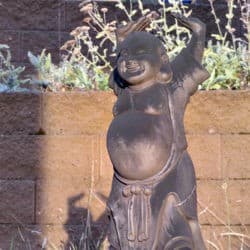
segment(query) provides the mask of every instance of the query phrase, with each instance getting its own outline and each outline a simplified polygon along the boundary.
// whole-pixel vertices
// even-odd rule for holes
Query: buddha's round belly
[[[110,158],[116,171],[123,177],[132,180],[142,180],[158,173],[165,165],[169,157],[173,138],[171,121],[168,115],[160,114],[162,115],[154,115],[141,112],[129,111],[114,118],[109,128],[107,138],[107,146]]]

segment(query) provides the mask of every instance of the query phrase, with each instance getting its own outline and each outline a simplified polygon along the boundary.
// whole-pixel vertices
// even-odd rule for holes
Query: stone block
[[[99,249],[99,247],[102,243],[106,235],[107,223],[103,221],[102,223],[90,222],[88,230],[88,237],[86,238],[84,237],[86,230],[86,224],[76,225],[25,225],[27,224],[19,225],[0,225],[0,249],[4,250],[7,249],[43,249],[41,248],[50,249],[72,249],[73,245],[77,249],[82,249],[83,243],[87,241],[93,248],[91,249]]]
[[[207,26],[207,39],[211,39],[211,34],[215,34],[218,33],[217,27],[213,16],[211,12],[211,8],[208,0],[200,0],[191,5],[186,5],[188,10],[192,9],[192,15],[202,20]],[[79,12],[79,2],[71,1],[67,1],[65,7],[66,16],[65,21],[66,25],[65,26],[67,30],[71,30],[80,25],[83,18],[84,14]],[[123,11],[117,8],[113,2],[109,3],[108,1],[102,1],[98,3],[99,8],[105,7],[109,9],[107,16],[108,21],[116,20],[120,21],[128,19],[127,18]],[[226,15],[228,11],[227,5],[227,1],[221,0],[215,0],[214,5],[215,11],[220,19],[220,23],[223,34],[226,31],[225,28],[227,21]],[[233,26],[236,30],[236,37],[243,37],[244,33],[242,26],[242,23],[238,17],[233,20]],[[158,11],[161,7],[153,0],[143,0],[144,7],[149,9]],[[240,7],[234,9],[235,16],[240,16]],[[129,4],[124,1],[125,6],[129,9]],[[134,9],[138,6],[134,5]]]
[[[100,168],[100,177],[102,177],[106,180],[112,180],[113,174],[113,167],[110,159],[109,156],[106,145],[106,133],[100,135],[100,145],[101,151],[100,153],[101,157]]]
[[[39,168],[40,164],[40,157],[43,149],[41,141],[39,140],[39,136],[2,136],[0,142],[0,179],[35,179],[38,175]]]
[[[250,135],[244,134],[240,135],[228,135],[222,136],[222,162],[223,174],[225,178],[231,178],[250,179]]]
[[[65,1],[65,23],[61,25],[68,31],[71,31],[77,27],[82,25],[83,23],[82,21],[84,17],[84,15],[81,11],[80,13],[79,3],[81,2],[77,1]]]
[[[42,150],[40,154],[40,170],[38,174],[38,178],[46,181],[55,180],[59,180],[63,183],[64,181],[71,182],[77,181],[81,182],[84,186],[88,186],[91,184],[91,180],[97,180],[99,177],[99,166],[95,160],[98,156],[98,153],[96,153],[96,147],[99,147],[98,143],[95,136],[88,136],[44,136],[40,138]]]
[[[96,136],[44,136],[43,151],[41,157],[41,163],[42,167],[39,173],[39,179],[37,187],[37,216],[41,223],[61,223],[74,224],[81,223],[83,213],[78,213],[77,211],[81,212],[86,211],[89,203],[89,193],[94,187],[99,178],[99,165],[97,159],[100,157],[98,153],[99,147],[98,141]]]
[[[90,203],[89,194],[90,190],[93,189],[94,183],[99,179],[99,166],[96,164],[95,159],[98,155],[94,156],[96,143],[93,136],[76,136],[69,138],[65,137],[52,137],[46,140],[46,144],[41,159],[43,165],[37,187],[37,219],[43,224],[48,223],[65,224],[81,224],[86,218],[88,208]]]
[[[43,225],[42,229],[43,233],[43,238],[47,239],[46,247],[49,249],[53,248],[54,249],[72,249],[74,245],[74,249],[84,249],[84,245],[87,244],[92,249],[102,249],[100,247],[105,237],[107,227],[106,223],[99,224],[95,222],[90,222],[86,230],[86,224],[76,225]]]
[[[95,221],[99,221],[101,217],[102,218],[106,216],[107,210],[106,204],[111,190],[112,180],[109,178],[101,177],[99,180],[97,185],[95,185],[93,195],[91,200],[91,204],[90,208],[92,219]]]
[[[43,112],[42,116],[43,118],[42,127],[46,134],[60,135],[65,134],[69,135],[80,134],[93,134],[106,132],[109,125],[112,119],[112,114],[111,112],[115,97],[109,92],[87,92],[53,93],[49,93],[43,94],[42,98],[43,102],[42,108]]]
[[[36,225],[31,225],[21,224],[23,225],[13,224],[0,224],[0,248],[1,250],[10,249],[41,249],[42,247],[42,239],[40,238],[42,233],[40,228]]]
[[[11,61],[19,62],[20,60],[20,36],[19,32],[15,31],[1,31],[0,29],[0,44],[7,44],[10,48],[12,59]]]
[[[220,181],[211,180],[211,181],[200,180],[198,183],[198,188],[197,192],[198,198],[198,203],[200,222],[202,224],[207,224],[216,225],[220,224],[243,225],[249,225],[250,216],[249,212],[248,205],[250,201],[249,198],[248,191],[250,187],[250,180],[242,180]]]
[[[106,147],[106,134],[100,134],[99,137],[100,153],[99,168],[100,172],[99,173],[99,177],[95,183],[94,188],[93,197],[91,201],[91,214],[94,221],[98,221],[100,217],[101,218],[106,214],[105,209],[106,211],[106,204],[109,194],[111,190],[112,181],[113,173],[113,169],[111,161],[110,161]]]
[[[100,157],[96,151],[99,147],[96,137],[92,136],[67,136],[63,137],[57,136],[3,136],[0,142],[0,165],[1,167],[0,178],[5,179],[52,179],[59,178],[60,180],[69,179],[72,181],[76,178],[82,178],[82,180],[86,182],[91,179],[91,170],[93,167],[93,175],[96,181],[99,177],[99,166],[96,159]]]
[[[58,62],[60,57],[60,48],[62,44],[59,39],[59,32],[55,31],[26,31],[21,33],[21,61],[24,62],[28,62],[28,51],[30,51],[35,55],[40,55],[40,54],[44,48],[47,52],[51,53],[53,62]]]
[[[47,238],[47,245],[46,243],[47,248],[66,249],[70,249],[70,243],[74,244],[74,247],[78,247],[81,237],[84,231],[84,225],[75,225],[71,226],[63,225],[43,225],[42,228],[42,232],[43,238]]]
[[[0,15],[0,29],[5,30],[51,30],[58,30],[59,26],[59,23],[63,21],[64,17],[64,3],[60,0],[41,0],[43,1],[29,0],[18,1],[12,0],[5,0],[1,2]]]
[[[212,15],[210,4],[208,0],[202,0],[203,4],[194,5],[193,4],[191,8],[192,10],[192,16],[198,17],[201,20],[206,24],[206,30],[207,30],[206,34],[207,40],[213,39],[211,35],[214,34],[218,34],[218,29],[216,24],[215,26],[215,20],[213,14]],[[223,35],[226,31],[226,27],[227,21],[226,15],[228,12],[227,1],[221,0],[223,1],[217,0],[213,2],[216,14],[220,20],[220,25]],[[232,25],[235,29],[235,33],[233,34],[237,37],[239,37],[243,38],[244,36],[244,31],[242,21],[238,18],[233,18],[233,22]],[[238,6],[233,10],[235,17],[239,17],[241,15],[240,11],[240,7]],[[236,7],[239,4],[235,2]],[[227,39],[231,39],[230,37]]]
[[[75,92],[73,93],[49,93],[43,94],[43,128],[50,134],[60,134],[67,133],[72,134],[81,133],[105,133],[112,118],[111,110],[116,97],[109,92],[89,92],[87,93]],[[199,92],[192,100],[189,106],[185,121],[188,134],[189,133],[241,133],[247,134],[249,130],[248,116],[249,118],[249,99],[247,99],[250,93],[249,91],[222,92],[218,91],[213,94],[206,92]],[[33,115],[39,116],[37,113],[39,101],[38,95],[29,94],[34,98],[26,98],[28,94],[11,94],[9,95],[2,95],[0,101],[3,103],[2,108],[4,109],[2,113],[6,118],[7,110],[9,115],[13,116],[7,107],[10,107],[9,102],[17,108],[24,108],[28,110],[30,106],[36,107],[36,110],[28,111],[34,113]],[[202,107],[202,110],[199,104],[203,102],[210,103],[209,107]],[[7,123],[11,128],[10,122],[5,118],[0,121]],[[22,118],[23,113],[16,114],[15,118]],[[29,104],[36,99],[37,105]],[[11,130],[9,127],[5,129]]]
[[[217,226],[211,225],[203,225],[202,228],[203,238],[207,246],[207,250],[220,249],[237,249],[248,250],[250,246],[249,235],[250,227],[245,225],[241,226],[231,226],[215,225]]]
[[[1,127],[0,135],[21,135],[36,134],[40,129],[40,94],[28,93],[12,93],[8,94],[0,94],[0,129]]]
[[[204,91],[200,91],[191,98],[191,102],[187,107],[185,118],[185,122],[186,132],[191,134],[208,133],[213,134],[217,133],[221,134],[240,133],[250,133],[250,107],[249,103],[250,97],[250,91],[212,91],[208,92]]]
[[[58,179],[39,180],[37,183],[37,208],[36,212],[37,220],[40,224],[82,224],[86,220],[88,204],[89,204],[89,196],[90,188],[85,182],[83,178],[77,178],[70,180],[62,180]]]
[[[22,223],[34,223],[35,219],[34,215],[35,203],[35,198],[34,181],[12,181],[0,180],[0,198],[1,196],[0,205],[0,223],[13,223],[17,224]]]
[[[196,177],[200,179],[219,179],[222,177],[221,164],[220,159],[221,161],[220,142],[220,135],[187,135],[188,145],[188,150],[193,161],[196,172]]]

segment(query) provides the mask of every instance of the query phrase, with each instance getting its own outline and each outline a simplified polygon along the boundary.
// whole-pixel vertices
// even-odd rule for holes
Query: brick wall
[[[63,245],[69,248],[69,242],[79,243],[82,235],[86,235],[86,225],[91,225],[92,238],[90,232],[87,237],[96,241],[104,237],[107,224],[107,219],[105,215],[105,198],[109,194],[112,175],[112,168],[105,148],[105,137],[107,129],[112,118],[111,112],[115,97],[109,92],[78,93],[12,94],[0,94],[0,101],[0,249],[9,249],[12,243],[18,249],[40,249],[43,244],[51,247],[58,247]],[[199,217],[204,237],[209,249],[214,249],[211,244],[215,244],[222,249],[228,250],[229,238],[223,234],[232,233],[231,239],[232,249],[239,249],[243,238],[235,237],[235,233],[241,233],[249,236],[250,226],[249,197],[250,180],[250,91],[212,91],[210,92],[199,92],[192,98],[185,116],[185,123],[190,153],[195,165],[198,182]],[[241,249],[249,249],[250,242],[244,241],[248,245]]]
[[[58,62],[60,57],[60,52],[59,48],[70,38],[69,32],[78,26],[82,24],[83,15],[79,10],[79,0],[24,0],[20,1],[12,0],[0,0],[0,43],[9,44],[13,55],[13,62],[18,65],[25,65],[28,73],[33,70],[28,61],[27,52],[31,50],[34,54],[38,54],[45,48],[52,53],[53,62]],[[217,29],[207,0],[198,1],[199,5],[192,6],[193,11],[193,15],[198,17],[207,24],[207,37],[210,38],[212,33],[217,33]],[[216,0],[215,3],[216,11],[221,20],[222,31],[224,30],[226,21],[225,15],[227,9],[225,0]],[[244,32],[240,18],[239,8],[234,11],[236,15],[233,21],[233,25],[236,29],[236,36],[243,36]],[[106,6],[110,9],[109,18],[114,18],[119,20],[121,16],[113,3],[109,4],[102,4]],[[158,9],[158,6],[149,5],[150,9]]]

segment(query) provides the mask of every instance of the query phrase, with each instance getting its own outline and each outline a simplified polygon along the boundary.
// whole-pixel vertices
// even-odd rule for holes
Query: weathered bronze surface
[[[178,15],[174,15],[178,20],[192,31],[192,38],[188,44],[172,62],[170,62],[161,41],[151,34],[143,31],[150,22],[150,18],[144,17],[123,27],[118,28],[117,33],[118,48],[117,57],[117,65],[110,77],[110,86],[118,97],[113,109],[114,118],[109,128],[107,138],[107,148],[114,167],[114,176],[108,204],[110,211],[110,226],[109,235],[110,249],[146,249],[150,250],[173,249],[192,249],[201,250],[206,249],[201,234],[197,216],[196,183],[193,164],[186,150],[187,146],[183,122],[185,109],[191,95],[195,93],[199,84],[208,78],[209,74],[201,65],[204,47],[205,35],[205,25],[196,18],[188,18]]]

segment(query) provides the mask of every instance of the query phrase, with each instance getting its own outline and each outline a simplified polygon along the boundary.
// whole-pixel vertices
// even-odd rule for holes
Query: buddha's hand
[[[116,30],[116,35],[117,43],[121,43],[130,33],[138,31],[143,31],[148,27],[149,27],[152,20],[157,18],[159,16],[155,11],[151,12],[146,16],[144,16],[140,18],[136,21],[131,21],[129,22],[125,25],[119,25]]]
[[[187,28],[193,32],[198,34],[204,32],[206,28],[206,25],[201,21],[197,18],[191,17],[186,17],[178,13],[171,13],[171,15],[179,21],[183,26]]]

